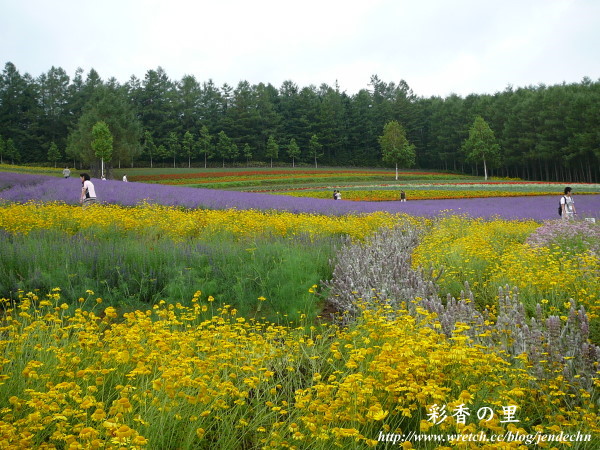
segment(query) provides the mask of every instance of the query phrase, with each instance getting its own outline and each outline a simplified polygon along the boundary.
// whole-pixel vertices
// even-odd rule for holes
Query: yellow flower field
[[[523,300],[532,299],[533,304],[541,301],[551,312],[563,314],[570,308],[569,298],[585,306],[591,319],[600,318],[600,254],[564,252],[555,248],[533,248],[524,242],[526,237],[540,226],[534,221],[509,221],[498,219],[490,221],[467,219],[455,215],[439,221],[415,251],[413,261],[415,267],[420,265],[437,270],[438,282],[443,288],[457,296],[466,280],[475,292],[496,292],[499,286],[509,285],[518,289]]]
[[[451,340],[434,331],[435,317],[423,311],[420,320],[398,310],[391,321],[389,308],[367,309],[353,329],[337,329],[333,326],[291,328],[245,320],[228,307],[215,308],[212,297],[202,303],[199,291],[188,306],[163,303],[119,318],[112,307],[101,311],[79,309],[71,316],[66,314],[58,289],[47,295],[23,294],[17,303],[4,301],[0,396],[0,448],[208,448],[331,448],[338,445],[351,448],[375,446],[380,433],[401,433],[412,430],[422,433],[551,433],[557,430],[600,432],[595,406],[590,402],[573,409],[564,395],[565,383],[558,380],[539,388],[518,363],[509,364],[504,356],[471,345],[459,327]],[[489,417],[465,421],[448,413],[447,420],[432,423],[427,412],[440,403],[451,409],[489,410]],[[517,416],[507,423],[502,423],[508,405],[517,406]],[[91,291],[83,302],[99,302]],[[501,448],[521,448],[518,441]],[[548,397],[557,401],[539,401]]]
[[[286,212],[269,212],[254,210],[185,210],[157,205],[148,205],[132,208],[115,205],[100,205],[84,210],[80,207],[61,203],[32,203],[23,204],[8,204],[0,205],[0,228],[12,233],[28,233],[34,230],[54,229],[72,233],[85,229],[93,229],[100,233],[109,232],[132,231],[166,237],[177,240],[210,235],[216,233],[228,233],[239,238],[273,234],[279,236],[307,235],[314,237],[328,235],[347,235],[359,240],[382,227],[392,227],[400,221],[407,221],[414,225],[422,224],[426,221],[403,214],[391,214],[383,212],[363,215],[329,216],[313,214],[297,214]]]
[[[538,442],[540,448],[592,449],[600,445],[600,421],[598,415],[598,378],[592,378],[592,390],[584,390],[558,369],[547,377],[535,377],[526,354],[510,355],[499,348],[476,345],[468,335],[469,323],[456,323],[452,334],[442,334],[439,316],[426,310],[420,298],[407,299],[396,311],[387,304],[385,295],[375,290],[371,299],[356,299],[361,312],[355,323],[341,327],[324,319],[286,326],[240,315],[234,308],[198,291],[191,299],[179,302],[160,301],[124,314],[89,290],[71,306],[62,296],[60,286],[50,292],[19,292],[18,298],[0,300],[0,449],[123,449],[273,449],[388,448],[381,436],[406,436],[395,444],[407,448],[519,448],[529,448],[522,438],[501,442],[466,440],[467,436],[552,436],[581,433],[590,439],[578,442]],[[432,269],[442,289],[461,289],[466,281],[493,315],[495,306],[483,298],[500,285],[514,286],[558,316],[567,313],[569,297],[586,306],[592,318],[599,313],[598,254],[560,252],[550,247],[533,248],[523,242],[541,225],[532,221],[481,220],[455,216],[432,220],[384,213],[335,217],[280,212],[192,210],[145,205],[132,208],[100,205],[85,209],[60,203],[0,204],[0,229],[11,235],[47,230],[73,235],[83,230],[91,242],[119,232],[154,239],[209,239],[219,232],[237,241],[261,236],[296,237],[347,236],[361,241],[378,230],[406,223],[423,231],[421,243],[413,253],[413,265]],[[417,436],[443,436],[444,442],[419,442]],[[407,304],[416,304],[417,315],[409,315]],[[316,296],[317,285],[308,290]],[[258,305],[269,300],[259,296]],[[559,291],[557,283],[569,285]]]

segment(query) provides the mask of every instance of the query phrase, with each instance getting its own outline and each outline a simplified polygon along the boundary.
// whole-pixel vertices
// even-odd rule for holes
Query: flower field
[[[411,189],[408,193],[410,200],[430,200],[453,199],[490,198],[507,197],[526,196],[555,195],[556,191],[543,191],[517,192],[506,190],[472,189],[472,185],[460,184],[462,185],[454,185],[454,189],[419,189],[411,185]],[[376,202],[400,200],[400,189],[379,189],[367,190],[347,189],[343,191],[343,199],[353,201],[364,201]],[[305,190],[301,191],[275,193],[278,195],[290,195],[296,197],[304,197],[328,199],[332,194],[328,191],[312,191]]]
[[[275,196],[112,181],[95,181],[102,203],[86,209],[76,206],[78,180],[0,174],[0,448],[272,449],[389,448],[391,440],[403,448],[558,448],[591,449],[600,447],[600,377],[600,223],[555,220],[556,196],[547,199],[553,215],[539,214],[546,197],[472,199],[474,207],[433,200],[372,203],[334,201]],[[581,216],[598,217],[598,194],[576,197]]]
[[[460,198],[412,201],[411,191],[407,189],[409,201],[332,201],[331,192],[323,193],[322,198],[308,197],[295,197],[288,195],[274,195],[263,193],[198,188],[142,183],[124,183],[114,180],[103,181],[95,180],[99,202],[127,206],[134,206],[145,203],[187,208],[256,210],[270,210],[327,215],[368,214],[375,212],[404,213],[419,217],[434,217],[445,211],[477,217],[489,218],[498,216],[510,219],[533,219],[537,221],[555,219],[559,195],[537,195],[469,198],[467,194]],[[49,202],[57,201],[75,205],[79,203],[80,180],[73,178],[67,180],[57,177],[19,173],[0,173],[0,201],[23,203],[34,200]],[[576,199],[579,216],[595,218],[600,216],[600,193],[597,188],[580,186],[573,184]],[[460,192],[479,191],[472,185],[466,185]],[[578,195],[579,189],[594,195]],[[556,186],[558,193],[561,188]]]
[[[381,170],[356,170],[338,169],[334,170],[326,169],[291,169],[283,170],[273,169],[271,170],[260,170],[212,171],[185,173],[168,173],[141,175],[133,175],[132,181],[151,183],[182,185],[205,185],[209,184],[219,188],[233,187],[238,188],[248,188],[254,186],[262,186],[271,184],[282,185],[292,185],[305,184],[309,182],[329,182],[385,181],[390,182],[395,180],[395,173]],[[409,171],[399,173],[399,179],[403,181],[419,179],[436,180],[446,180],[461,179],[465,176],[445,173]]]

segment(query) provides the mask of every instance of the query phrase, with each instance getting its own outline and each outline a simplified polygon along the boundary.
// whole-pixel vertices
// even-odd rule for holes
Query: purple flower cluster
[[[0,172],[0,192],[7,189],[17,186],[25,186],[37,184],[41,183],[48,177],[37,177],[25,174],[8,172]]]
[[[454,199],[438,200],[417,200],[405,202],[394,201],[380,202],[358,202],[279,196],[257,193],[204,189],[132,182],[128,183],[112,180],[103,181],[94,179],[98,201],[103,202],[131,206],[144,202],[191,208],[225,209],[229,208],[288,211],[295,213],[313,213],[331,215],[341,215],[353,213],[369,213],[381,211],[431,217],[446,213],[453,214],[462,214],[481,218],[501,217],[507,219],[532,219],[538,221],[558,218],[557,212],[558,198],[549,196]],[[69,204],[75,204],[79,201],[80,183],[78,178],[67,179],[47,176],[23,174],[0,173],[0,199],[15,202],[25,202],[33,200],[46,201],[62,201]],[[600,195],[577,196],[577,209],[580,216],[600,217]]]
[[[600,221],[593,222],[583,221],[577,221],[559,220],[546,222],[529,236],[526,241],[529,245],[536,247],[550,247],[553,245],[558,245],[564,249],[569,249],[578,245],[582,249],[586,249],[596,255],[600,255]]]

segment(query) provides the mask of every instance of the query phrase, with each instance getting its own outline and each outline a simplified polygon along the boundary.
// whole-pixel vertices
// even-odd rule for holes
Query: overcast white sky
[[[291,80],[301,87],[336,83],[350,95],[368,86],[371,75],[377,74],[382,81],[398,83],[403,78],[418,96],[481,93],[493,94],[508,87],[578,82],[586,75],[593,80],[600,79],[600,0],[306,0],[300,1],[266,0],[0,0],[0,63],[13,62],[20,72],[36,77],[54,67],[62,67],[71,78],[80,66],[86,75],[93,67],[105,81],[112,76],[124,84],[133,74],[142,80],[147,71],[161,66],[172,80],[179,80],[185,75],[194,75],[199,82],[211,79],[219,86],[226,82],[234,87],[241,81],[270,83],[279,88],[284,80]]]

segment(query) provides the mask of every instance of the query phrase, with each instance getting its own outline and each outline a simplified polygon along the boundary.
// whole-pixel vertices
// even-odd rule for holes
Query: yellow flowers
[[[588,253],[575,254],[545,247],[531,247],[524,242],[528,235],[541,226],[533,221],[477,220],[453,216],[438,221],[413,254],[413,263],[415,267],[420,265],[433,270],[443,293],[449,292],[457,298],[464,287],[464,282],[468,282],[480,305],[489,304],[497,294],[498,287],[507,285],[518,288],[521,300],[532,305],[538,302],[551,308],[553,313],[560,311],[568,312],[571,306],[570,297],[585,306],[591,318],[600,317],[600,286],[597,282],[600,272],[600,256]]]
[[[187,306],[162,302],[147,312],[137,311],[120,316],[111,310],[112,321],[76,310],[72,317],[50,306],[36,305],[33,292],[19,301],[19,309],[28,314],[3,325],[9,339],[0,343],[5,354],[12,356],[1,364],[7,377],[0,389],[11,394],[0,398],[0,438],[10,446],[30,449],[36,440],[23,441],[23,436],[38,436],[50,422],[56,431],[47,438],[55,446],[148,448],[203,447],[199,440],[237,442],[246,438],[267,448],[280,448],[294,442],[306,449],[319,443],[329,446],[375,445],[379,432],[391,424],[432,433],[443,429],[423,419],[432,404],[470,405],[473,412],[483,405],[492,405],[497,409],[510,402],[527,411],[530,400],[541,394],[533,388],[533,380],[498,354],[471,346],[463,339],[446,339],[431,327],[436,318],[421,308],[418,321],[401,310],[392,315],[388,307],[364,311],[355,326],[341,329],[331,325],[292,328],[249,320],[240,321],[230,308],[222,307],[215,316],[206,316],[199,307],[200,294]],[[568,409],[561,396],[553,395],[554,402],[534,402],[529,410],[550,427],[563,417],[563,428],[599,430],[596,407]],[[559,379],[546,392],[558,393],[562,385]],[[3,300],[8,315],[18,305]],[[461,337],[467,325],[459,325],[454,336]],[[32,342],[45,343],[36,349]],[[503,424],[493,424],[501,432]]]
[[[21,293],[18,301],[0,299],[3,313],[0,332],[0,447],[15,448],[171,448],[208,448],[216,442],[223,448],[235,448],[242,443],[250,448],[320,448],[376,446],[380,431],[402,434],[408,431],[431,433],[483,430],[503,433],[511,428],[495,420],[475,420],[461,427],[453,417],[437,425],[426,419],[431,405],[468,406],[473,414],[484,407],[497,415],[505,405],[518,405],[519,428],[529,432],[569,431],[600,432],[596,393],[580,392],[573,398],[560,374],[543,386],[525,370],[527,358],[510,358],[497,350],[473,346],[467,336],[471,323],[457,323],[451,339],[437,331],[439,317],[419,305],[416,318],[385,305],[363,310],[357,322],[342,328],[326,322],[283,325],[240,316],[235,310],[197,291],[189,301],[163,302],[123,314],[113,305],[96,314],[79,309],[84,300],[69,308],[60,299],[60,288],[53,288],[48,297],[39,292]],[[572,301],[558,294],[559,285],[573,283],[572,297],[592,308],[597,302],[597,288],[593,284],[598,262],[593,255],[562,255],[550,250],[531,250],[522,244],[524,237],[539,225],[531,222],[483,221],[449,218],[437,222],[414,255],[415,263],[444,269],[439,278],[450,286],[455,280],[479,283],[483,292],[493,282],[511,283],[540,291],[542,308],[556,308],[558,316],[564,316]],[[132,208],[97,207],[80,216],[80,209],[59,205],[0,205],[0,228],[22,233],[47,227],[72,233],[92,223],[100,233],[121,227],[188,238],[224,230],[241,239],[260,233],[315,236],[340,233],[361,239],[374,230],[409,218],[382,214],[341,218],[248,211],[183,211],[159,207]],[[257,298],[259,306],[271,304],[271,293]],[[308,291],[316,295],[320,287],[313,284]],[[93,300],[96,294],[89,289],[84,295]],[[21,224],[15,217],[27,217]],[[423,299],[409,299],[418,305]]]
[[[104,312],[105,316],[109,318],[116,318],[117,316],[116,309],[113,307],[109,307],[104,310]]]
[[[167,236],[175,240],[182,240],[191,237],[209,236],[222,233],[228,233],[237,238],[251,238],[260,235],[273,235],[282,236],[305,235],[311,238],[333,235],[347,235],[355,239],[362,239],[369,234],[382,227],[392,227],[400,220],[407,220],[417,226],[423,221],[403,214],[376,213],[359,215],[353,214],[339,217],[314,214],[297,214],[286,212],[250,210],[187,210],[155,205],[148,205],[132,208],[110,205],[100,205],[90,210],[83,211],[81,207],[67,205],[60,203],[29,203],[23,204],[0,204],[0,228],[12,233],[20,233],[27,234],[34,230],[56,229],[69,233],[91,228],[98,232],[112,233],[116,230]],[[93,295],[93,291],[88,291],[87,295]]]

